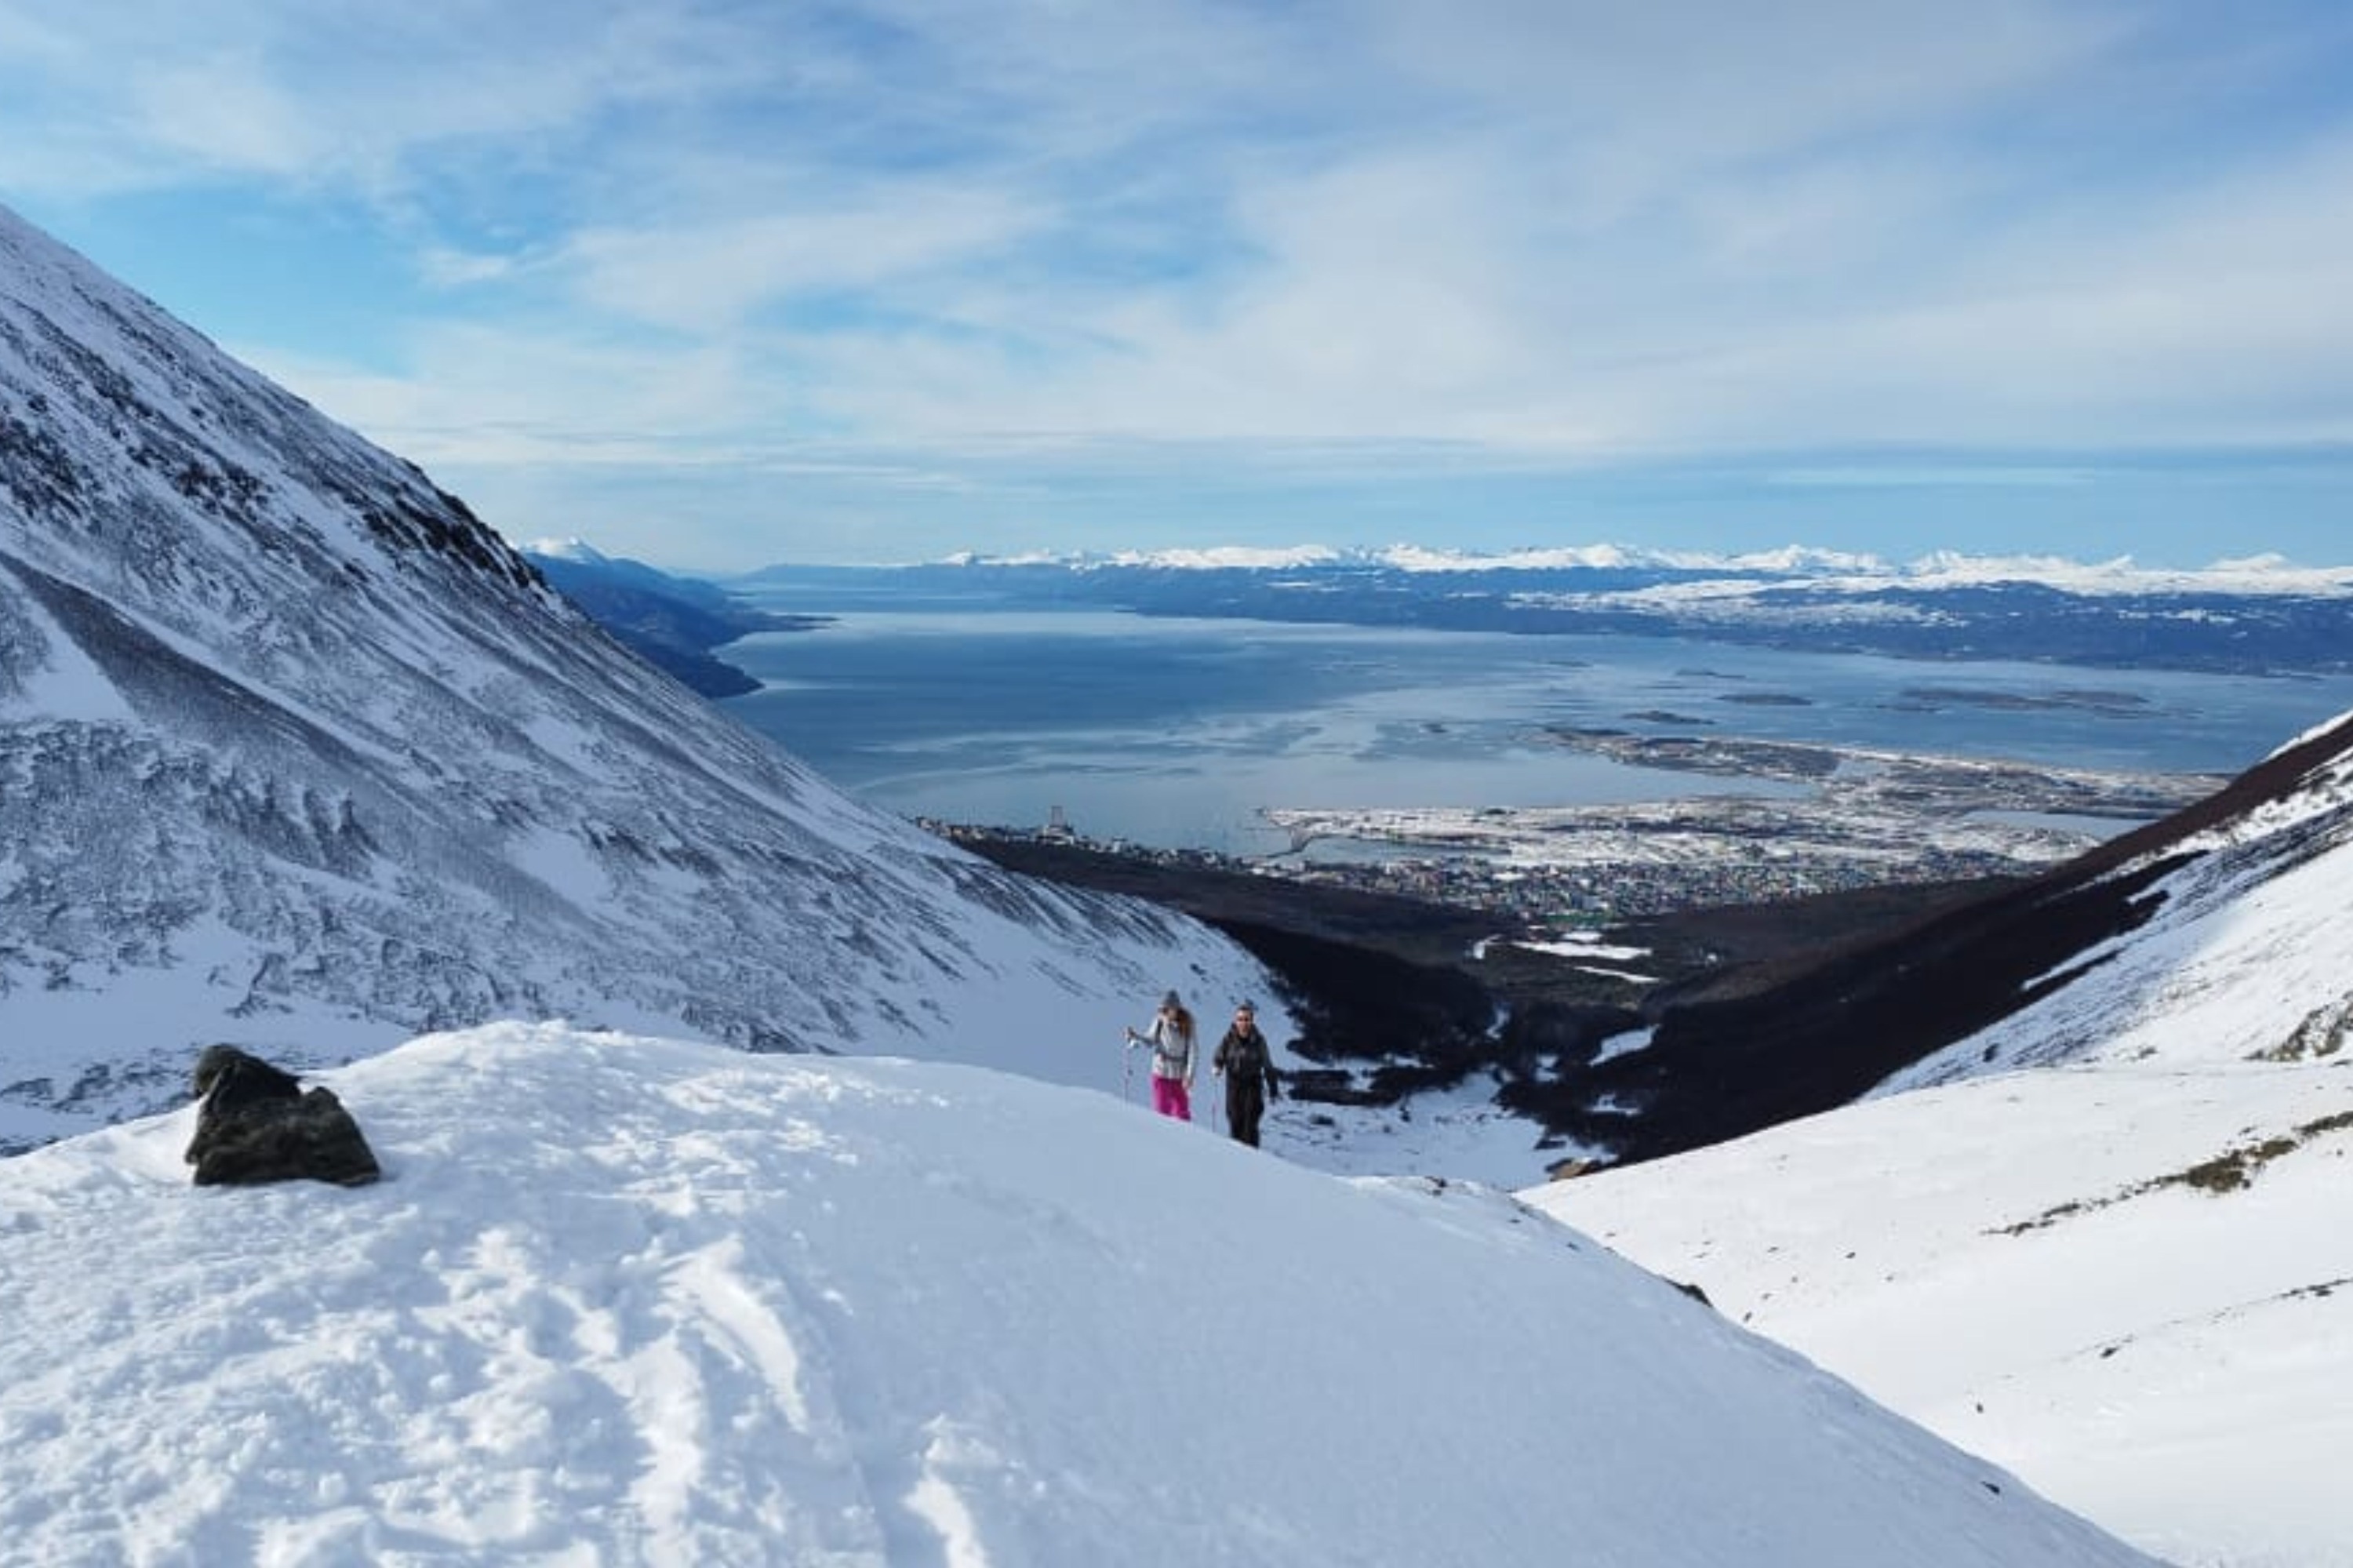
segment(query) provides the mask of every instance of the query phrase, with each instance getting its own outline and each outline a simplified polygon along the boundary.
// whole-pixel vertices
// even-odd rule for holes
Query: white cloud
[[[744,405],[743,367],[722,345],[681,352],[519,330],[452,324],[421,334],[410,344],[407,367],[399,375],[353,371],[335,363],[298,360],[250,345],[236,352],[328,412],[420,462],[607,464],[733,461],[727,443],[737,427],[714,421],[712,411]]]
[[[581,298],[603,313],[692,331],[733,330],[758,308],[809,292],[846,290],[871,292],[897,280],[913,279],[919,289],[927,272],[985,261],[1041,220],[1018,196],[926,182],[904,182],[848,205],[820,205],[689,228],[676,226],[581,232],[568,245],[562,261],[578,273]]]
[[[66,113],[78,139],[106,153],[76,169],[69,185],[43,178],[32,161],[6,165],[13,180],[28,187],[90,194],[90,181],[132,190],[225,175],[257,175],[319,185],[389,181],[449,152],[450,144],[584,135],[605,111],[638,103],[691,103],[703,95],[749,88],[769,79],[771,56],[722,10],[608,0],[593,7],[547,7],[470,0],[395,10],[337,0],[232,0],[197,9],[157,0],[88,8],[69,26],[52,25],[33,35],[40,51],[15,70],[0,64],[0,81],[37,93],[31,107]],[[501,158],[529,157],[544,149],[512,144],[492,150]]]

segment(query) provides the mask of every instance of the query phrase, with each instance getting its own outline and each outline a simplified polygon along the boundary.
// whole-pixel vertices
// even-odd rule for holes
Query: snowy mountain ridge
[[[2341,908],[2308,890],[2353,890],[2353,715],[2285,747],[2256,773],[2286,761],[2293,778],[2247,806],[2166,836],[2103,874],[2123,882],[2161,869],[2161,878],[2134,896],[2151,912],[2147,924],[2074,956],[2069,979],[2039,1001],[1889,1079],[1880,1092],[1954,1081],[2005,1067],[2116,1059],[2146,1020],[2168,1037],[2195,1032],[2213,1055],[2258,1062],[2295,1052],[2297,1040],[2316,1040],[2326,1046],[2308,1054],[2333,1055],[2348,1037],[2346,1020],[2353,1012],[2353,972]]]
[[[1995,962],[2042,923],[2054,939],[1996,1018],[1887,1078],[1865,1099],[1736,1139],[1530,1192],[1530,1201],[1656,1270],[1699,1283],[1725,1313],[1792,1347],[1948,1438],[2014,1467],[2062,1502],[2183,1568],[2345,1568],[2353,1563],[2353,1517],[2340,1463],[2353,1439],[2353,1232],[2344,1224],[2353,1147],[2353,715],[2295,740],[2202,807],[2146,830],[2001,909],[1966,941],[1894,943],[1867,967],[1913,996],[2000,981]],[[1786,1065],[1846,1033],[1882,1037],[1887,1019],[1852,1005],[1805,1033],[1777,1037]],[[1752,1007],[1740,1028],[1770,1034],[1778,1014]]]
[[[971,1053],[976,1015],[1045,1016],[1055,1028],[1014,1040],[1008,1065],[1046,1076],[1100,1076],[1103,1045],[1172,983],[1222,999],[1270,991],[1262,970],[1213,932],[1145,905],[1029,883],[860,805],[617,646],[479,520],[416,470],[324,418],[4,210],[0,210],[0,1151],[180,1099],[195,1050],[225,1040],[297,1066],[344,1060],[427,1030],[519,1015],[649,1030],[765,1049]]]

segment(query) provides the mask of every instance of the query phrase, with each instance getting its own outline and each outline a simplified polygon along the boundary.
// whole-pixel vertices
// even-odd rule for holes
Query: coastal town
[[[1698,793],[1668,800],[1553,808],[1266,809],[1261,815],[1289,836],[1287,852],[1251,858],[1090,837],[1057,811],[1038,827],[924,822],[934,832],[972,845],[1028,840],[1063,843],[1167,866],[1221,870],[1386,894],[1491,913],[1527,934],[1567,936],[1631,918],[1715,906],[1768,903],[1833,890],[2029,874],[2211,793],[2223,780],[2213,776],[2106,773],[1813,747],[1740,743],[1641,754],[1644,766],[1804,788],[1796,793]],[[1607,749],[1635,744],[1609,736],[1565,734],[1562,742]]]

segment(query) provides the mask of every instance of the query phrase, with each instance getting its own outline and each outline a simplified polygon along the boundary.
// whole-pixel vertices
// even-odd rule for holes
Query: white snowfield
[[[945,1064],[752,1055],[720,1047],[510,1023],[427,1038],[327,1075],[386,1165],[379,1185],[194,1189],[181,1160],[193,1110],[129,1123],[0,1163],[0,1562],[11,1564],[807,1564],[956,1568],[1350,1564],[2084,1568],[2148,1560],[1574,1233],[1488,1188],[1324,1176],[1092,1092]]]
[[[2211,836],[2212,853],[2167,877],[2162,911],[2067,988],[1905,1074],[1873,1099],[1734,1143],[1529,1192],[1532,1202],[1649,1266],[1700,1284],[1723,1311],[1852,1379],[1873,1397],[2022,1474],[2052,1497],[2183,1568],[2347,1568],[2353,1563],[2353,850],[2344,842],[2353,767],[2342,761],[2314,775],[2299,796]]]

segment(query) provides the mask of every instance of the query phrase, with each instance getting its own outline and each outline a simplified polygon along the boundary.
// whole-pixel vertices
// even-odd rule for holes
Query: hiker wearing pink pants
[[[1189,1093],[1195,1075],[1194,1020],[1174,991],[1166,992],[1152,1022],[1141,1034],[1131,1027],[1125,1031],[1129,1045],[1148,1044],[1152,1050],[1152,1078],[1154,1107],[1158,1114],[1190,1121]]]
[[[1159,1114],[1190,1121],[1189,1086],[1181,1079],[1161,1077],[1156,1075],[1153,1078],[1154,1107]]]

